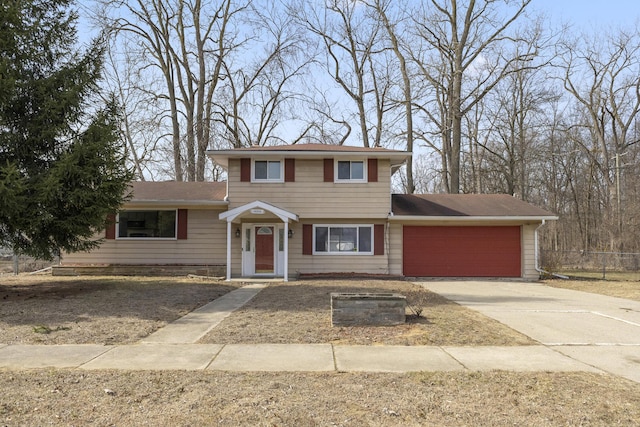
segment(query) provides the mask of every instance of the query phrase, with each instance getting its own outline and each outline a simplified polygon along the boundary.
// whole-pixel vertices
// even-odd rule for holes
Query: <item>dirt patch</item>
[[[236,288],[220,282],[175,278],[109,277],[84,277],[80,278],[39,276],[19,276],[15,277],[1,277],[0,282],[0,343],[11,344],[119,344],[134,343],[172,321]]]
[[[614,297],[630,299],[640,302],[640,281],[623,281],[601,280],[570,280],[555,279],[551,280],[546,280],[541,283],[554,287],[587,292],[600,294]]]
[[[134,425],[232,425],[377,426],[392,425],[415,426],[429,425],[470,426],[523,425],[552,426],[579,425],[583,426],[640,425],[640,384],[609,376],[583,373],[513,373],[497,372],[475,373],[355,374],[183,372],[147,372],[35,370],[30,371],[0,372],[0,388],[4,391],[0,407],[0,422],[4,425],[91,425],[95,426]]]
[[[232,314],[199,342],[204,343],[327,343],[369,345],[523,345],[535,344],[532,340],[500,323],[471,310],[462,307],[413,283],[402,281],[368,280],[343,280],[339,281],[305,281],[271,284],[246,305]],[[330,313],[330,296],[331,292],[376,293],[397,293],[407,296],[409,306],[423,308],[421,317],[414,316],[409,308],[406,324],[397,326],[381,327],[332,327]]]

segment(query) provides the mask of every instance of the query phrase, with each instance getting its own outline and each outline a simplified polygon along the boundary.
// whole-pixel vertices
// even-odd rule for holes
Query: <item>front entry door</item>
[[[255,227],[255,274],[274,274],[274,227],[270,226]]]

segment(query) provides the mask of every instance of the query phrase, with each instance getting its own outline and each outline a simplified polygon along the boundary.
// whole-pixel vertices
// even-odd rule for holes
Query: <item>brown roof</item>
[[[226,182],[186,182],[166,181],[160,182],[138,181],[131,183],[133,195],[129,203],[160,202],[223,202],[226,195]]]
[[[479,217],[515,217],[556,218],[554,214],[538,207],[509,195],[501,194],[433,194],[421,195],[393,194],[392,199],[392,211],[394,215],[409,216],[442,217],[462,217],[466,216]]]
[[[404,163],[412,154],[409,152],[397,150],[392,150],[380,147],[375,147],[371,148],[341,145],[337,145],[313,143],[314,144],[301,144],[270,146],[259,146],[247,147],[224,150],[211,150],[207,151],[207,155],[217,164],[227,169],[229,159],[234,158],[241,158],[254,155],[262,157],[289,157],[303,159],[315,159],[329,157],[348,156],[355,155],[370,158],[386,158],[390,160],[392,167],[398,166]]]
[[[304,144],[281,145],[273,146],[257,146],[238,148],[233,149],[233,151],[238,152],[267,151],[302,151],[306,152],[311,151],[356,152],[391,152],[404,153],[404,151],[398,150],[392,150],[380,147],[362,147],[342,145],[338,145],[315,143],[306,143]]]

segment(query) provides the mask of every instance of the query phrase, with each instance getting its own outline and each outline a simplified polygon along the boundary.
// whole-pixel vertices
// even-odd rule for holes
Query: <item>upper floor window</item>
[[[176,238],[176,229],[177,219],[176,210],[122,210],[118,216],[118,227],[117,238]]]
[[[337,182],[343,181],[354,182],[362,182],[366,181],[366,173],[365,162],[361,160],[355,161],[343,161],[341,160],[336,162],[337,166]]]
[[[279,160],[271,161],[273,160],[255,160],[253,164],[253,181],[262,181],[283,182],[282,162]]]

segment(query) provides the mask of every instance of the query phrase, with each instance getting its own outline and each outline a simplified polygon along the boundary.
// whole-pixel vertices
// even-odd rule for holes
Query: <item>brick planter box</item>
[[[405,323],[406,297],[402,295],[393,293],[331,293],[331,320],[333,326],[384,326],[397,325]]]
[[[52,273],[53,276],[84,276],[111,275],[134,276],[184,276],[191,274],[206,276],[215,276],[224,277],[226,274],[226,266],[222,265],[142,265],[106,264],[104,265],[71,265],[53,266]]]

